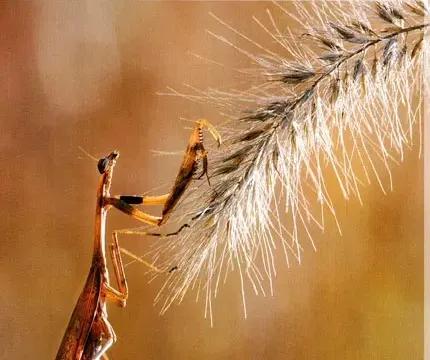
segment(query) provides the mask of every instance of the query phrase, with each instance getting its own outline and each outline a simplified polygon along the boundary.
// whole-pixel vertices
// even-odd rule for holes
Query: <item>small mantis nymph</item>
[[[188,146],[173,188],[171,193],[156,197],[128,196],[111,196],[110,192],[113,170],[120,153],[115,151],[98,161],[98,169],[101,175],[97,190],[94,247],[92,262],[86,282],[72,314],[55,360],[86,360],[107,359],[106,352],[116,340],[114,331],[108,320],[106,305],[107,301],[112,301],[120,306],[125,307],[128,296],[128,288],[121,256],[121,250],[118,243],[117,233],[113,232],[113,241],[109,248],[118,289],[113,288],[110,284],[105,251],[106,243],[105,236],[107,212],[112,206],[142,222],[153,225],[160,225],[166,221],[193,178],[199,160],[203,159],[203,172],[200,177],[207,173],[207,153],[203,145],[202,128],[206,126],[220,144],[220,137],[214,128],[205,120],[199,120],[190,137]],[[156,217],[145,213],[133,206],[133,204],[158,205],[164,205],[162,217]]]

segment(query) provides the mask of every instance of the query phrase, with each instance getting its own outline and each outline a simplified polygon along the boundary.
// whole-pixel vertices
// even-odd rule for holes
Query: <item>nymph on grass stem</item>
[[[174,239],[158,242],[147,256],[153,256],[162,268],[176,264],[179,270],[171,273],[156,299],[164,313],[173,302],[181,302],[188,291],[194,289],[198,295],[204,293],[207,315],[212,318],[211,302],[230,272],[237,271],[240,276],[245,314],[245,292],[272,293],[272,281],[276,273],[274,258],[275,248],[282,248],[288,263],[292,257],[300,263],[304,237],[314,245],[308,226],[313,225],[324,229],[324,215],[327,211],[335,217],[335,210],[325,183],[328,172],[336,177],[340,190],[345,198],[356,197],[360,200],[360,187],[374,179],[386,190],[379,172],[387,172],[391,183],[390,166],[403,158],[404,149],[412,144],[413,127],[421,125],[421,103],[412,103],[412,94],[421,91],[423,47],[428,21],[428,9],[422,0],[374,2],[350,1],[294,1],[296,12],[288,12],[281,3],[276,2],[270,7],[285,16],[286,23],[296,22],[303,30],[297,35],[275,21],[272,10],[267,9],[264,20],[253,16],[253,21],[267,36],[268,45],[256,42],[212,13],[213,18],[240,40],[233,43],[225,37],[208,31],[213,37],[249,59],[255,68],[251,72],[241,71],[251,80],[262,81],[245,90],[216,91],[211,90],[185,94],[173,90],[168,94],[188,97],[195,101],[222,106],[222,114],[228,114],[222,135],[225,143],[210,164],[211,187],[203,191],[201,187],[191,189],[176,211],[177,223],[188,223],[192,227],[179,233]],[[321,214],[314,214],[311,210],[312,201],[320,204]],[[399,114],[399,107],[406,109],[407,121],[403,121]],[[280,221],[285,217],[291,221],[288,227]]]

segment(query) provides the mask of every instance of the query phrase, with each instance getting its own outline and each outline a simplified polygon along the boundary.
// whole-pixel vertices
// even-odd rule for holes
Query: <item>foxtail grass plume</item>
[[[326,186],[325,176],[334,174],[344,198],[360,197],[360,187],[375,179],[384,191],[391,185],[390,165],[403,159],[404,149],[411,146],[414,126],[420,127],[421,103],[412,103],[412,95],[421,90],[424,36],[429,23],[427,6],[420,0],[381,2],[341,1],[294,2],[295,12],[288,12],[281,3],[274,3],[264,16],[252,18],[267,36],[267,44],[257,43],[232,25],[212,14],[215,20],[247,45],[243,47],[216,33],[208,31],[217,39],[249,59],[254,65],[253,71],[242,73],[264,80],[258,85],[242,91],[195,91],[188,95],[171,90],[170,94],[184,96],[196,101],[211,103],[221,107],[224,114],[230,114],[228,121],[219,128],[223,133],[224,144],[219,150],[209,149],[211,187],[202,180],[187,192],[176,212],[176,222],[191,225],[175,237],[158,242],[148,255],[157,260],[157,266],[167,269],[175,266],[156,299],[164,313],[174,302],[179,303],[191,289],[205,301],[206,315],[212,319],[212,302],[228,275],[234,271],[240,275],[245,317],[246,313],[246,293],[267,294],[272,292],[272,280],[276,276],[275,251],[283,251],[287,262],[300,261],[306,240],[315,246],[309,228],[315,226],[324,229],[324,214],[335,216],[335,210]],[[286,24],[296,21],[303,30],[297,35],[274,20],[273,11],[282,12]],[[400,117],[399,108],[406,108],[407,118]],[[381,172],[388,174],[389,184],[381,179]],[[321,206],[311,206],[315,201]]]

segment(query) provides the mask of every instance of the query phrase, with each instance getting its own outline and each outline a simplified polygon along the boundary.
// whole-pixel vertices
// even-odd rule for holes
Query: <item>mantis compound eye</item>
[[[109,162],[110,161],[106,158],[101,158],[98,162],[97,167],[100,174],[104,174],[108,166]]]

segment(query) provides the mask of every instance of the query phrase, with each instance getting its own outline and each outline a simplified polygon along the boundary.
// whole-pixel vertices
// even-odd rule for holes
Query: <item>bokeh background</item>
[[[191,119],[204,116],[216,122],[220,117],[216,109],[180,98],[156,95],[170,86],[181,90],[187,84],[203,88],[211,86],[222,89],[244,82],[233,69],[249,67],[247,60],[208,35],[204,29],[222,33],[226,31],[207,14],[212,11],[254,39],[267,38],[252,22],[251,15],[264,16],[265,8],[270,7],[284,28],[289,20],[269,3],[153,2],[127,1],[113,2],[84,0],[75,2],[59,1],[0,1],[0,86],[1,90],[0,183],[0,359],[48,359],[54,357],[88,270],[91,258],[94,204],[97,179],[96,163],[79,150],[79,145],[95,156],[101,156],[116,148],[122,153],[114,177],[114,192],[139,193],[165,183],[166,191],[174,177],[180,156],[154,156],[149,150],[177,151],[184,148],[188,134],[181,116]],[[407,151],[404,162],[393,168],[394,190],[384,195],[376,183],[362,189],[363,206],[356,199],[346,203],[336,191],[334,199],[344,235],[339,235],[333,221],[328,221],[325,233],[316,235],[317,253],[307,246],[303,263],[288,268],[280,262],[274,297],[248,296],[248,318],[244,320],[239,284],[233,276],[214,303],[215,327],[203,317],[204,304],[194,302],[193,296],[161,317],[152,302],[161,282],[148,283],[143,265],[132,264],[126,268],[130,290],[130,299],[125,310],[109,305],[109,317],[119,339],[109,353],[111,359],[420,359],[423,354],[423,167],[416,147]],[[123,238],[121,244],[137,253],[143,253],[153,239]],[[110,229],[132,226],[135,222],[112,212],[109,219]],[[189,53],[201,54],[226,66],[213,66]],[[382,178],[388,185],[388,175]]]

